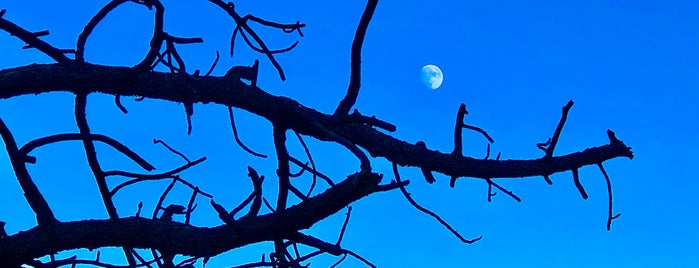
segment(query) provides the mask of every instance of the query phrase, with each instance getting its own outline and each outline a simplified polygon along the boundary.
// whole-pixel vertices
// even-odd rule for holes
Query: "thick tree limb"
[[[351,203],[373,192],[382,177],[377,173],[357,173],[349,176],[342,182],[320,194],[288,208],[281,213],[272,213],[235,221],[235,226],[223,225],[212,228],[196,227],[177,222],[133,217],[107,220],[89,220],[54,224],[54,229],[35,228],[6,237],[0,244],[0,263],[6,264],[24,261],[48,255],[50,248],[59,251],[81,248],[95,248],[113,246],[121,246],[133,248],[154,248],[178,254],[201,257],[213,256],[245,245],[287,236],[301,230],[309,228],[314,224],[344,208]],[[61,239],[49,239],[52,237],[61,237]]]
[[[293,99],[271,95],[257,87],[252,87],[238,80],[233,80],[220,77],[197,77],[181,74],[150,72],[134,77],[131,68],[102,66],[84,63],[59,63],[42,65],[36,64],[0,71],[0,100],[22,95],[64,91],[78,92],[77,85],[98,92],[112,95],[143,96],[149,98],[178,102],[188,102],[215,103],[239,108],[258,115],[271,121],[284,122],[288,128],[293,129],[301,134],[325,141],[333,141],[320,126],[325,127],[366,150],[374,157],[383,157],[402,166],[414,166],[424,168],[450,176],[484,178],[512,178],[548,175],[602,162],[617,157],[633,158],[632,149],[616,139],[605,145],[589,148],[583,151],[554,157],[529,160],[486,160],[444,153],[419,147],[392,137],[363,124],[338,124],[328,115],[302,105]]]

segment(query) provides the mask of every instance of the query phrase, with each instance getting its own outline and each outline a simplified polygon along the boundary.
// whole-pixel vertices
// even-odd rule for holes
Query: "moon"
[[[435,65],[429,64],[424,66],[423,66],[421,70],[421,74],[422,80],[425,85],[431,89],[436,89],[440,87],[443,81],[443,74],[439,67]]]

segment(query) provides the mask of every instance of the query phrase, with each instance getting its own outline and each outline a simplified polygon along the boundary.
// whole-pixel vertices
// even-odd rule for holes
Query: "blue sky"
[[[560,117],[560,109],[570,98],[575,101],[555,154],[564,154],[607,143],[606,130],[611,129],[635,152],[635,159],[617,159],[604,163],[614,185],[614,211],[622,213],[608,233],[605,229],[607,196],[603,177],[594,165],[579,170],[590,199],[582,200],[573,185],[570,173],[554,174],[552,187],[539,178],[507,179],[496,181],[523,198],[520,204],[500,193],[489,204],[486,200],[487,186],[482,180],[460,179],[452,190],[446,176],[437,176],[437,184],[427,185],[417,169],[401,168],[403,178],[412,180],[409,190],[417,201],[441,215],[466,237],[485,236],[475,244],[463,245],[435,221],[412,208],[398,192],[377,194],[356,203],[343,244],[381,267],[505,266],[574,267],[687,267],[699,262],[699,153],[699,4],[695,1],[466,1],[432,1],[429,5],[416,1],[380,1],[363,45],[362,86],[356,107],[364,114],[375,115],[398,126],[395,136],[410,142],[424,140],[431,149],[451,152],[454,116],[460,103],[468,105],[467,123],[482,127],[494,137],[493,152],[501,152],[504,159],[532,159],[543,155],[534,145],[550,137]],[[272,94],[287,96],[319,111],[331,113],[345,92],[349,77],[349,50],[364,1],[302,1],[288,4],[275,1],[237,1],[237,11],[276,21],[307,23],[303,38],[257,27],[263,37],[272,47],[282,47],[300,39],[297,49],[277,57],[289,78],[282,82],[269,62],[237,40],[234,59],[227,55],[233,21],[206,1],[163,1],[166,7],[166,31],[174,36],[204,38],[205,43],[178,47],[190,69],[207,70],[219,49],[222,56],[214,75],[222,75],[231,65],[249,65],[259,57],[261,70],[259,86]],[[195,104],[193,135],[187,136],[183,106],[154,100],[122,100],[130,114],[123,115],[108,96],[90,95],[87,114],[93,131],[108,134],[139,152],[162,172],[182,164],[180,158],[151,143],[153,138],[162,139],[192,158],[207,156],[207,162],[182,174],[229,209],[246,197],[251,189],[245,167],[251,165],[268,178],[264,187],[273,201],[275,160],[255,158],[243,152],[233,141],[225,107]],[[79,141],[42,147],[34,153],[40,161],[29,169],[60,221],[106,217]],[[102,22],[87,42],[86,59],[92,63],[130,66],[140,61],[147,49],[153,14],[141,6],[125,5]],[[42,39],[60,48],[74,48],[78,33],[105,1],[4,1],[0,7],[7,9],[6,18],[32,31],[49,29],[52,34]],[[0,101],[0,115],[14,132],[20,144],[45,135],[77,131],[72,115],[73,97],[63,92]],[[34,225],[30,208],[25,204],[5,154],[0,154],[0,217],[10,235]],[[340,146],[307,140],[319,169],[338,180],[355,171],[357,161]],[[274,154],[270,124],[244,111],[236,110],[239,133],[248,146],[266,154]],[[121,215],[132,215],[142,199],[149,214],[167,181],[129,187],[115,197]],[[23,43],[8,34],[0,34],[0,68],[52,62],[35,50],[22,50]],[[212,260],[208,268],[257,261],[261,253],[273,250],[269,244],[241,249]],[[342,212],[311,228],[310,233],[333,242],[344,219]],[[435,63],[444,71],[444,84],[434,91],[421,84],[420,67]],[[136,166],[106,147],[97,147],[105,169],[136,170]],[[221,224],[203,197],[192,219],[195,225],[210,226]],[[485,154],[485,139],[474,133],[464,133],[464,153],[478,158]],[[166,203],[187,203],[189,191],[177,187]],[[392,179],[389,162],[375,158],[374,169]],[[288,143],[292,154],[303,159],[302,151],[291,134]],[[325,268],[336,259],[323,256],[312,263]],[[347,260],[343,267],[358,267],[357,260]],[[119,251],[107,250],[105,256],[118,256]],[[309,178],[296,182],[303,190]]]

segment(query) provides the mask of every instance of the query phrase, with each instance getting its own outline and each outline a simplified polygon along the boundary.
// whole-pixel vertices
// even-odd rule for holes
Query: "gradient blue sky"
[[[506,159],[538,158],[542,153],[534,145],[549,138],[559,119],[561,107],[570,99],[576,100],[555,153],[564,154],[608,143],[605,130],[609,128],[635,152],[634,160],[618,159],[604,163],[614,186],[614,211],[622,214],[608,233],[605,229],[607,196],[603,177],[594,165],[580,170],[582,182],[591,198],[583,201],[575,189],[569,172],[555,175],[551,187],[541,178],[507,179],[497,181],[523,198],[520,204],[500,193],[491,204],[486,201],[487,186],[482,180],[462,179],[450,190],[447,177],[437,176],[437,184],[427,186],[417,169],[402,168],[402,176],[413,181],[409,188],[415,199],[441,215],[466,237],[484,236],[484,240],[465,246],[433,220],[412,208],[398,192],[377,194],[356,203],[343,244],[381,267],[515,267],[688,267],[699,262],[699,107],[699,4],[695,1],[432,1],[380,1],[363,47],[362,86],[357,106],[363,114],[375,115],[399,126],[394,136],[412,142],[423,139],[430,148],[451,152],[454,115],[460,103],[465,103],[470,112],[465,121],[486,129],[496,141],[492,149]],[[288,96],[320,111],[331,113],[344,94],[349,76],[349,50],[364,1],[302,1],[284,4],[277,1],[236,1],[237,12],[282,22],[300,21],[308,24],[296,50],[277,56],[289,79],[283,83],[267,60],[237,40],[234,59],[227,56],[233,21],[206,1],[163,1],[166,7],[166,32],[179,37],[204,37],[205,43],[178,47],[190,69],[208,70],[217,49],[223,54],[214,75],[222,75],[231,65],[250,65],[254,59],[261,59],[260,87],[272,94]],[[233,141],[225,107],[196,104],[192,135],[187,136],[183,106],[154,100],[135,102],[128,97],[122,101],[131,113],[122,115],[109,96],[91,95],[88,101],[88,119],[94,132],[109,134],[139,152],[162,171],[181,165],[182,160],[151,142],[153,138],[162,139],[192,158],[207,156],[210,160],[182,174],[230,209],[247,196],[251,188],[244,169],[249,164],[268,177],[264,188],[273,201],[275,161],[255,158],[243,152]],[[62,221],[107,217],[78,141],[37,149],[38,162],[29,170]],[[87,42],[86,59],[92,63],[131,66],[143,59],[152,27],[152,13],[141,6],[127,4],[106,18]],[[7,11],[6,18],[32,31],[49,29],[52,34],[42,39],[60,48],[73,48],[83,26],[106,1],[13,1],[0,2]],[[14,132],[20,144],[45,135],[77,131],[72,115],[73,95],[54,93],[0,101],[0,115]],[[34,225],[32,213],[24,201],[5,154],[0,154],[0,217],[10,235]],[[338,145],[308,141],[319,169],[338,180],[355,171],[358,161]],[[241,139],[257,151],[273,155],[271,124],[239,109],[236,113]],[[167,181],[132,186],[115,196],[121,215],[132,215],[141,201],[149,215]],[[52,61],[35,50],[22,50],[23,43],[8,34],[0,34],[0,69]],[[261,252],[271,252],[271,244],[248,247],[211,260],[208,268],[259,260]],[[424,64],[440,65],[445,77],[442,87],[434,91],[422,86],[419,71]],[[106,147],[97,147],[105,169],[137,170],[135,165]],[[334,241],[344,217],[341,212],[308,231],[321,238]],[[205,199],[201,197],[192,221],[197,226],[211,226],[221,224]],[[299,37],[257,27],[265,40],[273,47],[285,47]],[[478,134],[464,134],[465,154],[483,157],[486,143]],[[184,187],[176,188],[166,203],[186,204],[190,194]],[[392,179],[389,162],[376,158],[374,169]],[[337,258],[323,257],[313,260],[314,267],[326,267]],[[303,159],[302,151],[290,134],[289,144],[292,154]],[[106,249],[102,259],[119,256],[119,251]],[[341,267],[359,267],[360,263],[350,258]],[[295,180],[303,190],[309,178]],[[109,185],[115,185],[123,179],[113,178]]]

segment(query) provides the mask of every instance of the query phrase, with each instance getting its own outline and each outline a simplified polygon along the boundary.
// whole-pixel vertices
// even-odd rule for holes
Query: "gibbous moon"
[[[421,74],[422,80],[425,85],[431,89],[436,89],[440,87],[443,81],[443,74],[439,67],[435,65],[429,64],[424,66],[423,66],[421,70]]]

